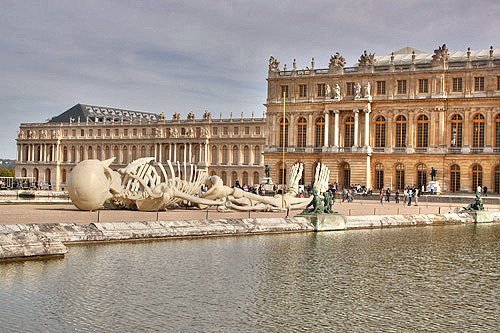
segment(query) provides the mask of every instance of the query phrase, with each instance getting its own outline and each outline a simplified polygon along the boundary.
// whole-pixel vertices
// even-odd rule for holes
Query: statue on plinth
[[[316,188],[313,188],[312,193],[312,199],[308,205],[307,204],[306,209],[301,213],[304,214],[323,214],[324,212],[324,208],[323,203],[320,197]],[[308,207],[313,207],[311,208]]]
[[[463,208],[463,211],[482,211],[484,210],[484,206],[480,191],[477,191],[475,197],[475,201],[467,206]]]

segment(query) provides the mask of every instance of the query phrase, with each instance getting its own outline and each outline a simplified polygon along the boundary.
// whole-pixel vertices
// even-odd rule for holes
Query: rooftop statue
[[[365,50],[363,54],[361,55],[359,60],[358,61],[358,65],[361,67],[369,67],[374,65],[375,61],[375,53],[372,53],[368,54],[366,50]]]
[[[336,52],[334,56],[331,56],[329,64],[329,68],[331,69],[336,68],[344,68],[346,61],[344,57],[343,58],[339,52]]]
[[[164,210],[175,205],[197,206],[203,208],[210,206],[216,206],[220,211],[230,210],[249,211],[275,211],[304,208],[310,200],[298,197],[299,182],[302,177],[303,169],[303,163],[297,163],[292,166],[288,183],[288,190],[283,196],[279,194],[272,197],[262,196],[224,185],[221,178],[217,176],[208,176],[207,170],[198,170],[195,165],[182,164],[178,162],[175,166],[168,160],[166,169],[161,163],[155,163],[153,157],[137,159],[124,168],[115,171],[109,168],[114,158],[105,161],[95,160],[84,160],[75,166],[69,176],[68,187],[69,196],[75,206],[82,210],[95,210],[103,207],[129,209],[145,211],[153,211]],[[330,172],[324,164],[319,163],[316,169],[314,188],[320,193],[326,192]],[[209,189],[205,192],[201,191],[202,185],[206,185]]]
[[[270,56],[269,63],[269,71],[279,71],[279,61],[277,59],[272,56]]]

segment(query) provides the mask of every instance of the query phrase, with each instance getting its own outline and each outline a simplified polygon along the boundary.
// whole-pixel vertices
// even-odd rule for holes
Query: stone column
[[[360,110],[357,109],[353,110],[354,116],[354,142],[353,146],[356,147],[358,147],[359,126],[359,111]]]
[[[161,162],[162,164],[163,160],[163,147],[162,143],[159,143],[159,162]]]
[[[184,143],[183,148],[184,146],[183,153],[183,161],[184,163],[187,162],[187,143]]]
[[[368,189],[372,187],[371,178],[371,156],[369,155],[367,155],[366,164],[366,186]]]
[[[192,143],[189,143],[189,157],[188,162],[191,163],[192,163]]]
[[[177,145],[178,144],[174,143],[173,158],[173,162],[176,162],[177,160]]]
[[[199,158],[198,163],[202,163],[202,143],[199,143]]]
[[[335,119],[334,120],[335,131],[334,132],[334,146],[338,148],[339,146],[340,129],[339,122],[339,110],[334,110]]]
[[[324,114],[325,120],[324,139],[324,147],[329,147],[329,123],[330,111],[325,111]],[[314,126],[314,124],[311,125]]]
[[[369,102],[366,110],[365,108],[365,126],[364,130],[365,141],[365,147],[369,147],[370,145],[370,120],[371,106]]]
[[[208,145],[206,142],[204,145],[204,163],[207,164],[208,164],[210,160],[211,161],[211,159],[209,157],[208,149]]]

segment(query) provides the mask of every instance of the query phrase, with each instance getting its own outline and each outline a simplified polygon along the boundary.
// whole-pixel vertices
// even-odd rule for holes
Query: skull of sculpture
[[[110,169],[109,165],[113,162],[114,158],[105,161],[95,160],[85,160],[76,165],[70,173],[68,183],[68,193],[70,198],[77,208],[84,210],[95,210],[99,208],[116,193],[119,193],[121,188],[121,178],[119,173]]]

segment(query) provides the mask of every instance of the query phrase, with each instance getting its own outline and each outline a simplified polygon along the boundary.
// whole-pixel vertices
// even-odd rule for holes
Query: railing
[[[484,147],[472,147],[470,150],[470,151],[472,154],[476,154],[483,153],[484,149]]]
[[[415,150],[416,153],[427,153],[428,151],[428,147],[416,147]]]
[[[385,147],[374,147],[372,148],[373,152],[378,153],[384,152],[385,151]]]
[[[394,153],[406,153],[406,149],[408,148],[405,147],[394,147],[393,150]]]
[[[453,154],[461,154],[462,152],[462,148],[460,147],[449,147],[448,149],[448,153]]]

